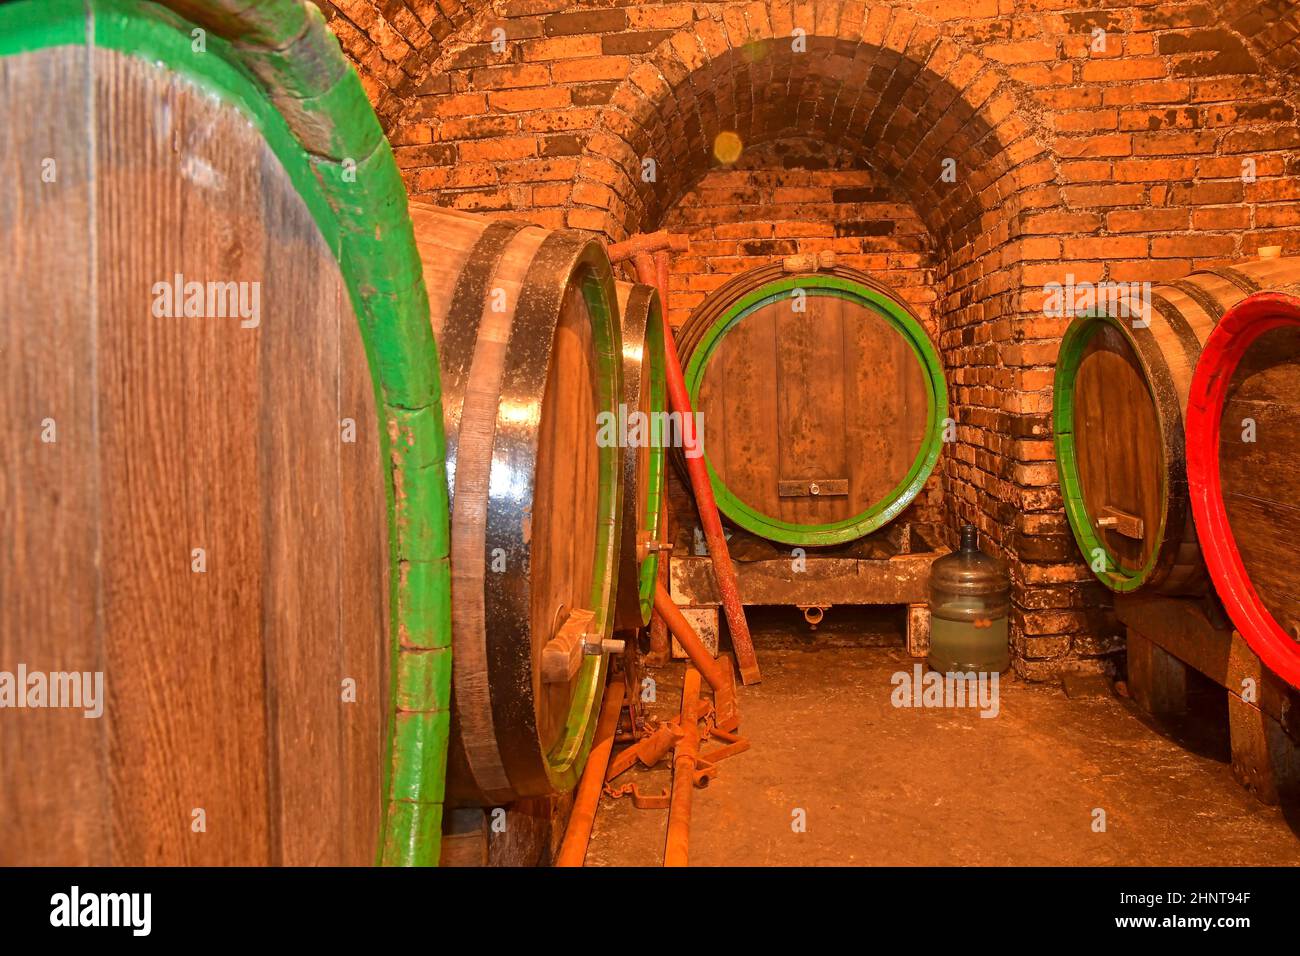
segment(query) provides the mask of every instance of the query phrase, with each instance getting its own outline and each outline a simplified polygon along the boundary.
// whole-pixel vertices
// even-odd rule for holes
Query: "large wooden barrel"
[[[1224,313],[1249,293],[1300,277],[1300,259],[1268,259],[1193,273],[1181,280],[1148,288],[1149,308],[1141,288],[1122,287],[1098,306],[1081,311],[1063,337],[1055,374],[1053,419],[1058,471],[1067,517],[1082,552],[1099,579],[1117,593],[1148,589],[1170,594],[1197,593],[1207,586],[1188,502],[1183,425],[1192,373],[1202,346]]]
[[[664,502],[667,397],[664,360],[664,328],[659,296],[652,286],[616,281],[616,287],[621,318],[624,395],[618,430],[625,442],[623,472],[623,524],[615,627],[633,632],[650,623],[659,560]]]
[[[576,651],[577,669],[556,680],[542,666],[552,640],[598,647],[611,634],[620,538],[622,450],[617,443],[597,443],[602,413],[615,415],[623,393],[617,302],[610,265],[600,245],[571,230],[550,231],[520,222],[490,219],[417,203],[411,209],[441,360],[451,518],[453,668],[453,730],[448,785],[450,798],[459,803],[490,804],[565,791],[576,783],[594,734],[606,671],[606,655]]]
[[[891,290],[863,273],[842,266],[815,273],[789,273],[777,264],[738,275],[714,291],[683,325],[679,338],[688,390],[702,422],[703,444],[719,509],[741,527],[775,541],[806,546],[830,545],[860,538],[895,518],[918,494],[939,459],[948,401],[940,359],[915,315]]]
[[[1195,369],[1188,405],[1188,472],[1193,513],[1215,588],[1236,627],[1268,667],[1300,689],[1300,566],[1296,561],[1300,539],[1300,282],[1273,291],[1249,296],[1228,312],[1208,340]]]
[[[298,2],[90,3],[45,1],[0,4],[0,241],[7,263],[0,275],[0,798],[0,864],[359,864],[437,861],[448,700],[435,683],[411,679],[446,669],[446,503],[434,344],[399,174],[361,86],[315,8]]]

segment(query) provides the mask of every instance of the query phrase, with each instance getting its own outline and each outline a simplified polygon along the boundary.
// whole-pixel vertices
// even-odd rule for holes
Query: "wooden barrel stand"
[[[1194,671],[1223,688],[1226,697],[1232,772],[1237,781],[1266,804],[1300,808],[1300,693],[1267,668],[1244,640],[1227,622],[1212,618],[1201,599],[1140,594],[1116,596],[1116,615],[1127,628],[1128,654],[1127,684],[1133,701],[1153,718],[1176,720],[1187,714],[1190,672]]]

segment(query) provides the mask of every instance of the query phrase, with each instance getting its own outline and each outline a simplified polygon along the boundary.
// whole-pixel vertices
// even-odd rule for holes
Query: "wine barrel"
[[[836,266],[822,272],[790,274],[777,264],[737,275],[714,291],[681,327],[678,342],[691,399],[702,424],[703,445],[719,509],[738,526],[775,541],[804,546],[834,545],[866,535],[894,519],[918,494],[938,461],[948,401],[940,359],[915,315],[887,287],[855,269]]]
[[[601,413],[615,415],[623,393],[617,303],[610,264],[599,244],[572,230],[554,230],[413,203],[411,209],[441,362],[451,517],[453,729],[447,793],[459,805],[489,805],[565,791],[575,785],[590,747],[603,691],[607,657],[596,651],[611,632],[621,524],[622,450],[617,443],[597,442]],[[554,673],[542,665],[551,654],[574,665]]]
[[[619,630],[636,631],[650,622],[659,561],[659,550],[664,509],[666,384],[664,358],[663,321],[658,294],[652,286],[621,282],[615,282],[621,318],[625,416],[621,414],[618,430],[625,440],[623,474],[623,525],[615,625]]]
[[[1146,590],[1169,594],[1202,593],[1207,583],[1187,498],[1183,421],[1192,374],[1201,347],[1223,314],[1245,296],[1275,283],[1300,278],[1300,259],[1267,259],[1192,273],[1182,280],[1149,287],[1149,308],[1140,288],[1122,288],[1106,302],[1074,318],[1062,339],[1055,377],[1053,423],[1058,472],[1066,514],[1079,547],[1098,578],[1115,592]]]
[[[1227,313],[1210,336],[1194,371],[1188,404],[1187,432],[1188,474],[1193,515],[1215,588],[1236,628],[1269,668],[1300,689],[1300,572],[1295,561],[1300,528],[1300,282],[1246,298]]]
[[[446,667],[446,496],[435,348],[399,173],[360,84],[315,7],[291,0],[153,3],[48,0],[0,4],[0,213],[0,239],[8,258],[0,289],[0,705],[0,864],[214,865],[436,863],[449,700],[434,681],[413,680]]]

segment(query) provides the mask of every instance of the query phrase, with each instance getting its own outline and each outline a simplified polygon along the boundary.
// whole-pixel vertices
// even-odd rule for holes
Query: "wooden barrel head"
[[[381,823],[387,672],[387,515],[374,386],[351,301],[334,255],[286,170],[239,102],[153,62],[109,49],[68,44],[0,58],[0,167],[17,172],[0,183],[0,239],[11,259],[0,277],[0,473],[0,662],[33,672],[103,673],[103,719],[83,719],[80,709],[5,709],[0,727],[0,864],[368,864],[374,862]]]
[[[1236,627],[1268,666],[1295,686],[1300,686],[1300,579],[1295,566],[1296,543],[1300,536],[1300,368],[1300,287],[1291,286],[1287,292],[1252,295],[1229,313],[1208,343],[1193,380],[1189,417],[1189,475],[1196,521],[1216,588]]]
[[[1293,561],[1300,538],[1300,388],[1300,324],[1274,328],[1258,336],[1232,373],[1221,416],[1220,447],[1221,495],[1243,564],[1264,606],[1287,633],[1300,641],[1300,577]]]
[[[616,628],[634,631],[650,623],[659,559],[657,549],[663,525],[665,458],[667,407],[662,316],[657,292],[649,285],[616,282],[621,321],[623,348],[624,403],[627,422],[624,453],[624,513],[617,601]]]
[[[895,517],[918,492],[937,459],[947,398],[939,359],[916,319],[893,298],[852,274],[776,278],[744,291],[724,306],[705,304],[718,317],[692,344],[685,375],[703,425],[704,443],[720,508],[735,522],[759,534],[791,544],[830,544],[859,537]]]
[[[601,403],[594,357],[596,353],[592,319],[579,285],[566,287],[551,349],[551,360],[542,402],[534,496],[531,514],[532,529],[530,633],[534,662],[540,662],[543,649],[572,609],[589,609],[594,597],[604,599],[609,593],[593,592],[600,506],[597,492],[600,483],[596,422]],[[530,672],[538,735],[545,753],[562,744],[577,681],[543,684],[541,667],[532,667]]]
[[[599,247],[573,232],[550,232],[522,223],[489,220],[415,203],[412,210],[443,370],[443,413],[447,431],[451,522],[454,717],[447,792],[455,803],[497,803],[562,791],[575,784],[593,734],[604,676],[604,656],[587,655],[571,681],[543,681],[542,652],[573,613],[592,612],[591,642],[610,634],[619,518],[621,448],[598,446],[599,413],[616,411],[622,385],[612,275]]]
[[[1079,358],[1071,398],[1073,413],[1072,429],[1079,492],[1084,509],[1109,556],[1108,561],[1130,575],[1139,573],[1154,560],[1164,532],[1167,464],[1160,416],[1141,364],[1128,339],[1111,324],[1097,323]]]

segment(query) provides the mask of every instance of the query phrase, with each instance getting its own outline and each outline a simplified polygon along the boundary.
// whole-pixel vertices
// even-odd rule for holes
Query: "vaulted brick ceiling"
[[[1295,80],[1297,71],[1300,67],[1300,0],[1232,0],[1226,6],[1225,22],[1245,37],[1251,49],[1276,71]]]
[[[430,76],[432,64],[442,52],[444,42],[481,9],[490,5],[490,0],[311,0],[323,11],[332,30],[338,37],[344,50],[356,65],[379,115],[386,127],[394,118],[404,100],[419,91],[420,85]]]
[[[682,76],[674,75],[670,61],[660,63],[667,85],[642,91],[633,84],[603,117],[607,132],[624,144],[596,142],[595,151],[624,169],[624,178],[614,187],[630,205],[629,228],[649,228],[707,167],[717,135],[732,131],[748,146],[792,135],[814,135],[821,141],[841,145],[898,181],[941,240],[951,245],[975,240],[989,225],[982,216],[1003,198],[998,179],[1042,151],[1029,125],[1014,115],[1014,99],[995,72],[950,47],[931,57],[938,35],[907,55],[852,41],[810,37],[806,54],[793,52],[789,43],[766,41],[722,54]],[[650,184],[638,174],[644,157],[656,160],[656,180]],[[945,164],[954,166],[946,178]]]

